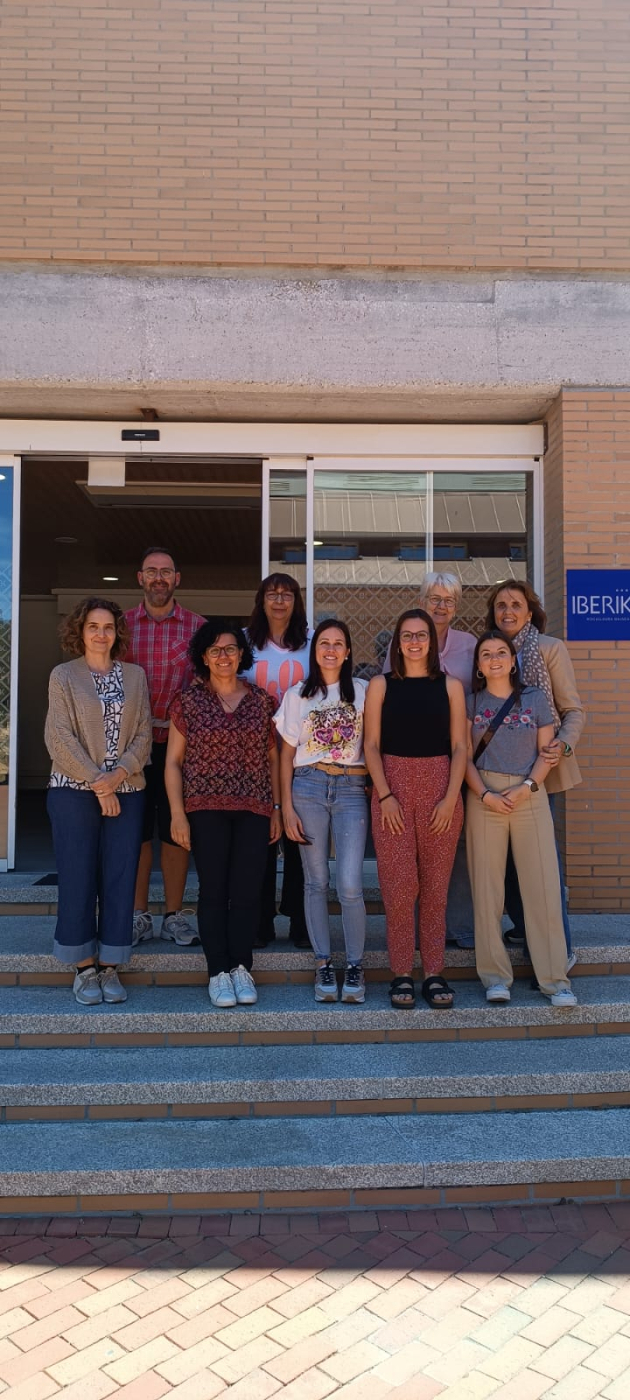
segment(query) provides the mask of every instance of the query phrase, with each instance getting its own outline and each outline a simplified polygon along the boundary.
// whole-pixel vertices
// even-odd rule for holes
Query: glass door
[[[402,468],[376,462],[373,468],[315,469],[313,481],[313,620],[315,624],[327,616],[343,617],[351,629],[356,673],[366,678],[381,672],[397,615],[406,607],[416,606],[419,586],[431,554],[432,515],[427,474],[414,463]]]

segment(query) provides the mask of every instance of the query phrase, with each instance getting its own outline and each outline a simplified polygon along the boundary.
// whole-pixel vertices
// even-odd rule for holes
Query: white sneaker
[[[99,973],[98,978],[102,993],[102,998],[105,1003],[114,1003],[125,1002],[127,999],[127,992],[121,983],[119,979],[116,967],[111,966],[103,968]]]
[[[73,990],[77,1003],[88,1006],[98,1004],[104,1000],[98,974],[94,966],[90,966],[81,970],[77,969],[73,985]]]
[[[242,965],[231,970],[230,975],[237,1003],[245,1005],[255,1004],[257,1001],[257,990],[253,979],[249,971]]]
[[[552,995],[550,999],[552,1006],[564,1008],[577,1005],[577,996],[568,988],[562,988]]]
[[[567,975],[573,968],[577,962],[577,953],[572,952],[568,958],[567,965]]]
[[[134,946],[143,941],[151,940],[154,936],[153,927],[153,920],[150,912],[135,909],[133,919],[132,943]]]
[[[496,984],[486,988],[486,1001],[490,1003],[508,1003],[511,999],[511,994],[509,988],[503,984]]]
[[[210,977],[208,989],[211,1003],[215,1006],[222,1008],[234,1007],[238,1003],[230,974],[223,971],[214,976]]]
[[[189,946],[200,942],[199,935],[186,916],[195,912],[193,910],[183,909],[163,918],[159,936],[163,939],[173,941],[180,946]]]

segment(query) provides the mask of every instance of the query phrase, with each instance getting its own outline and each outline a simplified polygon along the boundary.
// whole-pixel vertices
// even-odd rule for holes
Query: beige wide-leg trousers
[[[499,983],[509,987],[513,980],[512,965],[502,939],[501,919],[503,915],[506,860],[510,840],[520,886],[528,945],[535,974],[541,990],[549,995],[569,985],[566,969],[567,957],[563,926],[558,868],[553,824],[546,789],[541,785],[536,793],[529,792],[510,815],[495,813],[472,792],[468,791],[466,819],[467,856],[474,904],[476,965],[479,977],[486,988]],[[522,777],[483,770],[481,775],[487,788],[498,791],[521,785]]]

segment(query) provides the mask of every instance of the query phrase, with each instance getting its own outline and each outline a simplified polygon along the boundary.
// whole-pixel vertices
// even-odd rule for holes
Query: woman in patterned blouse
[[[188,649],[197,676],[188,690],[181,693],[171,705],[165,780],[171,811],[171,836],[178,845],[193,852],[199,879],[198,930],[208,965],[210,1001],[219,1008],[255,1003],[258,995],[251,975],[253,938],[258,927],[261,895],[269,843],[277,841],[281,835],[279,761],[272,718],[277,703],[263,689],[244,680],[242,673],[252,665],[252,652],[240,627],[223,619],[202,625],[193,638]]]
[[[54,669],[50,678],[45,740],[52,762],[47,807],[52,826],[59,885],[58,912],[54,949],[59,960],[75,965],[74,995],[81,1005],[125,1001],[127,994],[117,975],[117,965],[128,961],[132,946],[133,900],[142,829],[144,772],[151,748],[151,715],[145,671],[123,661],[129,633],[119,604],[96,597],[82,601],[61,624],[61,645],[74,659]]]

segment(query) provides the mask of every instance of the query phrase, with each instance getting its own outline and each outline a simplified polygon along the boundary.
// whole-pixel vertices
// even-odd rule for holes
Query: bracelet
[[[277,803],[279,804],[274,803],[273,806],[273,810],[276,811],[281,811],[282,809],[281,804]]]
[[[390,791],[378,798],[379,804],[386,800],[395,795]]]
[[[483,803],[485,796],[489,794],[491,790],[489,789],[484,789],[484,790],[480,797],[480,802]]]

